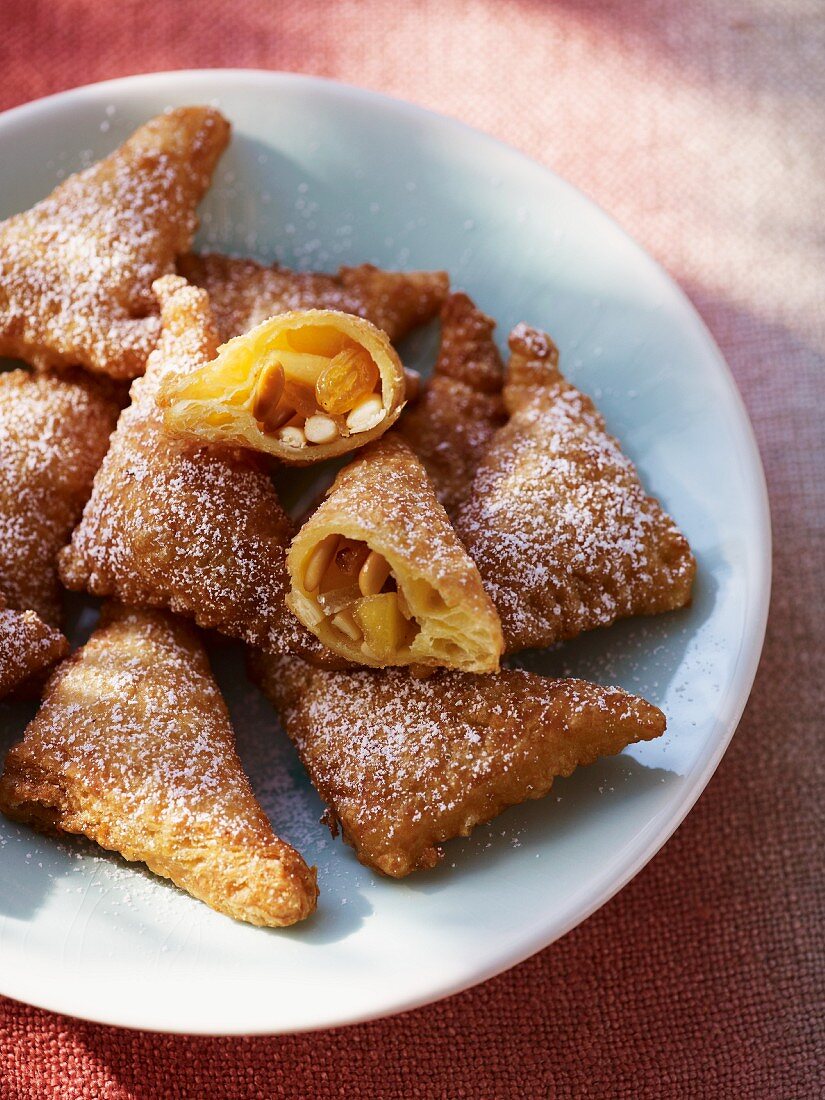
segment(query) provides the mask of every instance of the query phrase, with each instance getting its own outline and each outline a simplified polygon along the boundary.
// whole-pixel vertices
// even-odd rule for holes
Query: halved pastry
[[[151,286],[154,279],[174,270],[175,258],[189,247],[197,225],[195,209],[209,186],[213,170],[229,138],[229,125],[219,113],[205,106],[171,109],[142,126],[120,148],[99,163],[68,178],[35,207],[0,224],[0,355],[22,358],[40,369],[78,365],[123,380],[142,374],[148,354],[158,339],[159,321]]]
[[[213,360],[190,374],[168,375],[159,389],[158,402],[165,410],[164,421],[168,430],[198,442],[220,443],[268,453],[289,464],[308,464],[345,453],[383,434],[396,420],[403,406],[407,385],[403,367],[387,336],[366,320],[347,314],[324,309],[281,314],[223,345]]]
[[[591,400],[563,378],[559,370],[557,350],[547,335],[520,324],[512,332],[504,402],[511,417],[488,444],[468,497],[456,516],[456,531],[476,563],[500,615],[508,651],[551,644],[626,616],[658,613],[688,605],[696,567],[687,540],[653,497],[647,496],[631,461],[624,455]]]
[[[507,420],[501,394],[504,377],[503,365],[493,337],[495,322],[480,311],[465,293],[454,293],[448,297],[441,311],[441,343],[433,372],[416,404],[404,412],[398,427],[421,460],[447,513],[452,516],[468,492],[478,463],[495,431]]]
[[[57,569],[57,552],[66,544],[90,494],[94,476],[104,456],[119,413],[119,405],[102,391],[95,381],[79,372],[61,378],[52,374],[35,375],[23,369],[0,373],[0,590],[9,606],[21,610],[33,609],[44,621],[57,626],[61,615]]]
[[[0,809],[10,817],[44,830],[81,834],[132,861],[138,860],[221,913],[258,925],[285,926],[307,917],[315,908],[317,895],[315,874],[292,847],[277,837],[255,797],[236,752],[229,715],[200,643],[191,627],[165,613],[140,611],[111,606],[87,644],[63,664],[49,681],[41,709],[8,755],[0,785]]]
[[[179,260],[178,269],[190,282],[205,288],[209,293],[219,333],[223,342],[244,333],[273,315],[297,310],[328,309],[365,317],[395,341],[436,316],[447,294],[449,283],[446,272],[391,272],[366,264],[356,267],[343,267],[337,275],[314,272],[299,272],[276,265],[267,267],[248,259],[233,258],[217,254],[188,254]]]
[[[288,581],[285,558],[293,529],[268,476],[250,453],[212,447],[197,447],[165,432],[156,402],[157,388],[167,373],[193,371],[214,357],[217,343],[205,291],[189,286],[180,276],[166,276],[155,284],[162,310],[162,339],[149,358],[146,375],[132,385],[130,406],[123,412],[81,521],[60,558],[61,577],[66,585],[137,606],[161,606],[194,618],[199,624],[265,648],[293,650],[323,659],[322,647],[284,605]]]
[[[439,845],[452,838],[465,835],[509,806],[547,794],[556,776],[568,776],[576,767],[619,752],[629,743],[656,738],[665,731],[665,717],[656,707],[617,688],[604,688],[578,679],[551,680],[519,670],[481,676],[443,670],[426,679],[417,679],[402,670],[331,673],[315,669],[294,658],[270,658],[254,655],[251,671],[275,706],[315,786],[362,863],[397,878],[435,865],[442,854]]]
[[[499,621],[476,569],[457,538],[420,462],[403,439],[393,433],[367,447],[338,475],[326,497],[293,540],[287,560],[292,586],[286,603],[328,648],[350,660],[376,667],[395,665],[445,666],[480,672],[497,670],[503,643]]]
[[[43,622],[33,610],[17,611],[6,608],[0,596],[0,699],[35,681],[57,661],[68,653],[69,647],[67,640],[60,632]]]

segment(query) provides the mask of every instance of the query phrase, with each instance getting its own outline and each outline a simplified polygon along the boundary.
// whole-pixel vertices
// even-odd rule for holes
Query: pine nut
[[[354,619],[351,611],[347,610],[343,610],[334,616],[331,621],[334,626],[353,641],[359,641],[362,636],[361,631]]]
[[[278,432],[278,437],[280,441],[290,447],[299,448],[305,446],[306,442],[306,438],[302,429],[296,426],[288,426],[281,428]]]
[[[386,414],[381,397],[377,394],[372,394],[360,400],[348,415],[346,419],[347,426],[353,434],[370,430],[378,425],[385,418]]]
[[[309,558],[304,573],[304,588],[309,591],[318,589],[335,551],[338,540],[338,535],[331,534],[317,544]]]
[[[324,444],[332,442],[339,437],[339,430],[334,420],[327,416],[317,414],[308,417],[304,425],[304,433],[309,442],[317,444]]]
[[[380,592],[390,573],[390,567],[383,555],[375,551],[371,551],[360,570],[358,578],[359,589],[364,596],[376,595]]]

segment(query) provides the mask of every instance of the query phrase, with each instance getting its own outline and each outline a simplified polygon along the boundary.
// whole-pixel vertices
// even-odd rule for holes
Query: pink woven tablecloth
[[[520,0],[295,2],[175,0],[3,0],[0,108],[86,82],[142,71],[207,66],[248,66],[318,73],[405,97],[488,130],[556,169],[607,208],[686,287],[731,363],[756,428],[772,496],[775,548],[773,607],[762,666],[739,732],[703,798],[668,846],[620,895],[565,939],[508,973],[444,1003],[383,1022],[314,1035],[266,1039],[189,1039],[116,1031],[0,1000],[0,1096],[2,1100],[308,1097],[658,1097],[808,1098],[825,1093],[823,1062],[823,642],[825,338],[825,156],[825,11],[821,0]]]

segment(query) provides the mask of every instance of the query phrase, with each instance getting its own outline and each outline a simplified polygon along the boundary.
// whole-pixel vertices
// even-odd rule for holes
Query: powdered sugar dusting
[[[457,293],[448,298],[441,312],[441,342],[433,372],[420,399],[402,414],[399,429],[423,463],[438,497],[448,514],[452,516],[469,491],[477,465],[496,429],[504,423],[506,416],[500,394],[504,378],[503,365],[493,337],[494,322],[475,307],[468,295]]]
[[[444,272],[388,273],[369,264],[342,269],[337,276],[312,272],[298,272],[276,265],[265,267],[252,260],[208,254],[183,256],[177,267],[189,281],[207,289],[222,340],[227,340],[248,330],[275,314],[302,309],[331,309],[364,317],[387,333],[391,340],[398,340],[413,328],[430,320],[436,315],[447,293],[448,281]]]
[[[314,669],[292,658],[260,659],[261,684],[280,709],[282,720],[320,792],[363,859],[391,873],[406,873],[431,858],[430,846],[471,829],[513,803],[545,794],[555,776],[565,774],[602,754],[618,752],[628,743],[661,735],[665,719],[655,707],[627,693],[574,680],[553,681],[516,670],[485,676],[442,671],[423,681],[396,670],[331,673]]]
[[[189,629],[157,613],[115,611],[75,658],[61,668],[23,744],[22,754],[88,790],[98,789],[117,800],[119,815],[151,818],[161,806],[164,823],[212,823],[216,829],[236,833],[257,819],[259,827],[264,821],[235,755],[234,742],[225,705],[210,673],[205,654]],[[13,775],[18,750],[13,750],[9,768]]]
[[[12,691],[31,677],[46,669],[67,652],[68,644],[60,632],[44,624],[33,611],[20,612],[0,608],[0,698]]]
[[[469,497],[457,519],[457,529],[481,573],[501,617],[508,649],[547,645],[624,616],[670,610],[689,601],[695,565],[684,537],[654,499],[645,494],[632,463],[622,452],[591,400],[564,380],[553,362],[555,350],[545,335],[519,325],[510,340],[513,353],[504,396],[512,419],[498,432],[478,470]]]
[[[161,380],[172,371],[188,372],[202,365],[214,354],[217,337],[212,329],[205,292],[186,285],[178,276],[165,280],[164,331],[160,346],[150,357],[146,375],[132,385],[132,404],[121,416],[109,452],[95,480],[94,491],[69,548],[61,556],[61,575],[69,588],[81,588],[137,605],[165,606],[253,644],[276,649],[313,649],[321,644],[310,638],[284,604],[287,581],[285,554],[293,530],[268,476],[247,454],[194,446],[165,433],[155,398]]]
[[[91,490],[94,474],[103,458],[118,414],[117,405],[81,378],[58,378],[52,375],[34,376],[21,369],[0,374],[0,589],[10,606],[20,609],[33,608],[47,621],[57,622],[59,614],[56,554],[65,544]]]
[[[43,704],[20,743],[11,749],[0,784],[0,805],[11,818],[82,834],[134,860],[139,859],[217,909],[257,924],[286,925],[309,915],[316,903],[315,877],[295,851],[276,837],[241,767],[226,706],[213,679],[205,653],[191,627],[165,613],[140,611],[110,606],[89,642],[62,666],[49,682]]]
[[[147,355],[156,342],[160,325],[150,285],[155,278],[173,270],[175,256],[188,248],[197,225],[195,208],[208,186],[214,165],[228,140],[228,125],[217,113],[204,108],[184,108],[164,114],[144,125],[120,149],[98,164],[70,177],[40,204],[0,225],[0,353],[26,359],[39,368],[79,365],[119,378],[131,378],[143,372]]]

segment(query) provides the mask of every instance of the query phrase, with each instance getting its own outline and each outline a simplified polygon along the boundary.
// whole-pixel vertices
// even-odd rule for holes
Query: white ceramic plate
[[[510,810],[466,841],[452,843],[440,868],[399,882],[377,879],[318,824],[321,807],[264,699],[246,683],[239,653],[224,647],[212,659],[233,710],[242,755],[275,828],[319,867],[320,905],[316,917],[288,931],[263,931],[231,922],[144,871],[81,842],[47,840],[3,820],[0,824],[0,993],[55,1010],[118,1025],[183,1032],[268,1033],[340,1025],[420,1005],[478,983],[541,949],[583,920],[638,872],[677,827],[715,770],[748,697],[761,648],[769,594],[770,528],[763,474],[748,420],[727,367],[692,306],[660,268],[597,207],[552,173],[478,132],[411,106],[317,79],[246,71],[204,71],[146,76],[84,88],[22,107],[0,117],[0,215],[5,217],[43,197],[62,176],[108,152],[142,122],[168,105],[212,102],[233,121],[234,137],[204,208],[199,245],[278,259],[299,267],[328,268],[369,260],[388,267],[443,268],[499,321],[500,340],[522,318],[553,333],[569,377],[594,396],[653,491],[684,527],[700,563],[692,609],[591,634],[553,653],[530,656],[528,667],[618,683],[662,706],[670,721],[666,737],[580,771],[542,801]],[[0,707],[0,754],[16,738],[26,715]],[[408,362],[424,365],[433,346],[432,333],[407,348]],[[82,602],[73,607],[81,635],[92,615]]]

